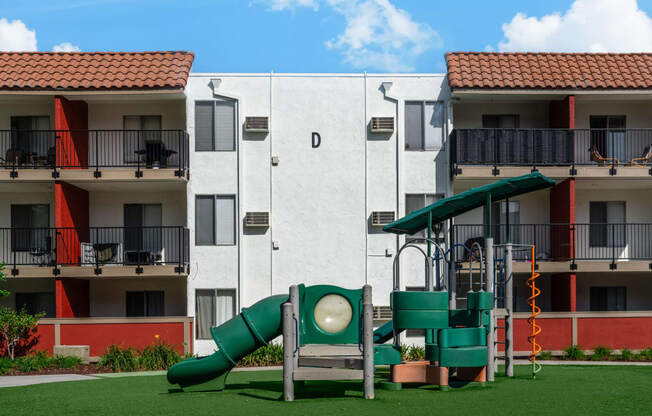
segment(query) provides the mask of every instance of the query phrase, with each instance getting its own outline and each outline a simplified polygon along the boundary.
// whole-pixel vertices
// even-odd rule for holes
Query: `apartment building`
[[[290,284],[333,284],[353,288],[372,283],[378,317],[389,310],[389,294],[392,288],[392,262],[398,246],[405,238],[381,232],[382,225],[449,194],[448,135],[450,131],[448,89],[443,74],[265,74],[191,74],[186,89],[187,126],[190,140],[192,173],[187,188],[188,218],[191,246],[191,270],[188,282],[188,316],[196,317],[197,337],[195,349],[201,353],[213,352],[215,346],[207,329],[232,317],[241,308],[272,294],[287,293]],[[401,262],[405,286],[417,290],[424,286],[424,260],[406,253]]]
[[[546,321],[553,337],[543,342],[545,349],[561,349],[568,345],[571,331],[574,343],[589,347],[604,344],[617,348],[641,348],[652,341],[641,329],[652,321],[648,311],[652,310],[652,168],[651,79],[649,73],[652,55],[646,54],[465,53],[446,54],[454,118],[451,139],[451,180],[454,193],[499,179],[537,171],[558,181],[556,187],[497,204],[492,210],[493,235],[497,243],[534,244],[542,294],[537,300],[549,317],[563,319],[555,324],[553,320]],[[455,219],[453,240],[458,243],[481,240],[484,234],[485,213],[480,209]],[[526,251],[515,252],[516,311],[526,311],[529,289],[525,284],[532,255]]]
[[[186,285],[189,262],[189,234],[186,222],[186,191],[190,170],[184,89],[194,56],[185,52],[150,52],[144,53],[0,53],[0,185],[2,196],[0,206],[0,258],[9,281],[2,285],[12,293],[1,304],[47,314],[40,323],[37,348],[51,350],[53,345],[90,345],[90,356],[101,356],[107,344],[147,345],[158,335],[190,352],[192,345],[192,319],[186,317]]]

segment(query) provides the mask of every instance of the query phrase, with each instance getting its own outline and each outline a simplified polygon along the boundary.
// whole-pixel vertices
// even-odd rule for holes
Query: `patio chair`
[[[3,164],[6,168],[12,168],[13,166],[17,166],[21,164],[23,158],[23,154],[19,149],[10,148],[6,150],[5,156],[2,160]]]
[[[643,167],[646,166],[652,157],[652,145],[647,145],[649,146],[646,146],[643,152],[643,156],[642,157],[634,158],[630,161],[630,165],[635,166]]]
[[[619,165],[620,161],[616,158],[609,158],[602,156],[595,145],[593,145],[589,150],[591,153],[591,160],[601,165],[609,165],[613,164],[617,166]]]

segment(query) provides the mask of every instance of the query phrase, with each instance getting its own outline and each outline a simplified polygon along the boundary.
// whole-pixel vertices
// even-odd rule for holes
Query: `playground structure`
[[[295,387],[309,380],[363,380],[364,398],[374,398],[374,369],[380,365],[391,365],[391,379],[380,383],[383,388],[400,389],[403,383],[423,383],[439,385],[441,390],[449,389],[449,378],[454,372],[458,381],[493,382],[497,367],[496,318],[492,312],[496,306],[495,290],[497,269],[502,277],[505,309],[505,374],[513,377],[513,339],[512,252],[516,248],[507,240],[503,261],[495,261],[491,222],[491,203],[529,192],[554,186],[554,181],[536,172],[516,178],[505,179],[458,194],[411,213],[384,227],[384,231],[399,234],[413,234],[421,230],[427,230],[426,238],[409,238],[395,255],[393,266],[393,290],[389,296],[393,319],[373,331],[372,287],[368,285],[354,290],[327,285],[305,286],[300,284],[291,286],[288,294],[271,296],[256,303],[220,326],[211,328],[211,334],[218,348],[212,356],[191,358],[173,366],[168,371],[168,381],[185,389],[223,389],[229,372],[241,358],[282,334],[284,353],[284,400],[294,400]],[[433,225],[482,206],[487,209],[485,246],[475,243],[468,247],[457,243],[446,249],[431,237]],[[424,257],[425,275],[424,292],[402,291],[400,273],[400,256],[407,249],[419,251]],[[400,360],[400,333],[413,329],[424,330],[425,362],[405,363]],[[457,310],[455,291],[457,274],[452,254],[457,248],[468,252],[469,290],[466,296],[466,308]],[[536,273],[532,246],[532,277],[527,281],[533,292],[530,298],[532,331],[529,339],[532,345],[533,376],[537,370],[536,355],[541,349],[535,338],[540,331],[534,318],[540,311],[534,301],[539,292],[535,285]],[[474,290],[474,275],[479,275],[478,290]],[[442,261],[448,264],[448,268],[441,268]]]

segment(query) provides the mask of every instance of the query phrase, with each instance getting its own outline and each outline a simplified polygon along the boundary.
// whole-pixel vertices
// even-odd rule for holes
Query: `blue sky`
[[[90,51],[113,50],[189,50],[196,53],[194,72],[358,72],[441,72],[445,70],[443,54],[452,50],[605,51],[609,52],[652,51],[652,0],[554,0],[538,1],[508,0],[499,2],[482,0],[453,1],[395,0],[70,0],[29,1],[0,0],[0,50],[75,50]]]

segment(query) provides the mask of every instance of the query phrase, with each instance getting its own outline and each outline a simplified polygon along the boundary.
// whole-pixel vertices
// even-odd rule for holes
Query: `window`
[[[236,100],[223,99],[214,101],[199,101],[195,103],[195,151],[235,151],[236,125]]]
[[[5,150],[8,152],[12,150],[19,163],[33,163],[32,156],[43,156],[47,155],[49,149],[54,146],[54,135],[50,128],[50,120],[49,116],[12,116],[10,120],[12,133],[10,148]],[[6,154],[2,156],[8,159]]]
[[[510,241],[513,243],[520,243],[520,227],[518,226],[520,223],[520,201],[509,201],[509,217],[507,213],[507,201],[501,201],[492,203],[491,217],[492,229],[492,234],[497,244],[503,244],[507,242],[507,225],[509,222]],[[486,225],[487,218],[486,205],[483,209],[483,223]]]
[[[624,247],[626,243],[625,232],[625,201],[614,201],[602,202],[590,201],[590,218],[589,241],[590,247]]]
[[[615,158],[621,161],[627,161],[626,146],[626,116],[590,116],[591,140],[591,145],[602,157],[611,158]]]
[[[159,115],[125,115],[123,118],[123,141],[124,159],[125,163],[137,163],[140,155],[147,155],[148,150],[151,154],[153,147],[157,146],[161,147],[162,135],[161,131],[162,127],[162,117]]]
[[[126,291],[126,317],[132,317],[159,316],[164,316],[164,291]]]
[[[590,287],[590,311],[626,311],[626,287]]]
[[[439,194],[406,194],[405,207],[405,213],[407,214],[430,205],[443,198],[443,195]],[[425,238],[427,235],[427,230],[423,230],[410,235],[412,237]],[[441,228],[440,223],[432,225],[432,237],[436,238],[438,233],[438,229]]]
[[[162,226],[162,204],[124,204],[124,239],[125,263],[130,264],[152,264],[157,261],[161,261],[163,245]]]
[[[236,291],[233,289],[196,289],[196,327],[197,339],[211,339],[210,327],[218,326],[227,321],[235,316],[235,299]]]
[[[439,150],[443,148],[444,128],[444,104],[441,102],[406,101],[405,106],[405,149],[410,151]]]
[[[196,245],[235,245],[236,225],[235,200],[235,196],[231,195],[196,195],[196,223],[195,227],[196,237]]]
[[[519,128],[520,121],[520,117],[517,113],[516,115],[482,115],[482,124],[483,128]]]
[[[11,205],[12,251],[40,251],[49,250],[52,244],[49,227],[49,205],[45,204],[21,204],[19,205]]]
[[[50,292],[20,293],[16,292],[15,295],[15,304],[16,310],[20,310],[24,307],[28,314],[35,314],[45,312],[46,317],[55,317],[55,298],[54,293]]]

